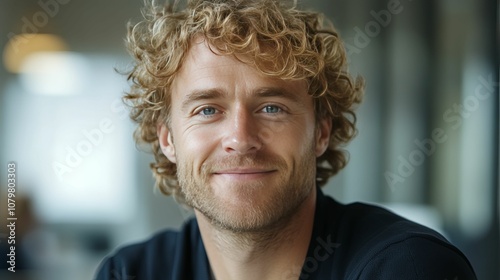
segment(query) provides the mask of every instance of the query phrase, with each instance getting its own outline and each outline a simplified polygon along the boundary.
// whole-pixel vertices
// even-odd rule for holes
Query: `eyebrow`
[[[286,99],[296,103],[300,103],[299,97],[295,94],[283,88],[279,87],[263,87],[265,88],[260,88],[254,91],[254,94],[259,97],[277,97]]]
[[[184,111],[191,103],[202,100],[210,100],[219,98],[223,97],[227,95],[222,89],[216,88],[211,89],[195,90],[189,93],[186,98],[182,103],[181,107]],[[280,87],[263,87],[257,89],[252,92],[252,96],[255,96],[260,98],[273,97],[283,98],[291,101],[295,103],[301,103],[298,96],[292,92]]]
[[[215,88],[213,89],[212,89],[195,90],[189,93],[184,101],[183,101],[181,106],[182,110],[184,110],[192,103],[201,100],[205,100],[216,99],[225,96],[225,94],[222,90]]]

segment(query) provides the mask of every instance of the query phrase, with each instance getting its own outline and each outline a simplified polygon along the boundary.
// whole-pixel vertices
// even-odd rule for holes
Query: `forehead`
[[[192,42],[180,69],[177,76],[195,76],[207,70],[211,71],[216,70],[220,68],[224,69],[234,65],[238,62],[235,58],[217,53],[215,48],[211,48],[205,40],[199,38],[195,38]],[[245,65],[238,65],[243,66],[250,67]]]
[[[261,73],[253,64],[251,57],[238,54],[238,58],[232,55],[225,55],[218,53],[215,48],[211,48],[203,38],[198,37],[193,40],[181,66],[173,81],[172,88],[174,92],[179,90],[186,91],[195,87],[220,87],[222,82],[225,86],[235,84],[239,86],[266,86],[281,87],[286,90],[303,92],[307,94],[307,82],[304,80],[286,80]]]

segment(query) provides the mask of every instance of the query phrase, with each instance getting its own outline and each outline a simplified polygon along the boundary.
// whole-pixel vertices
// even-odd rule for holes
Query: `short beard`
[[[200,175],[196,177],[192,165],[187,161],[178,161],[178,179],[187,204],[203,214],[210,222],[217,229],[239,234],[247,233],[261,235],[278,231],[287,225],[290,220],[314,189],[315,182],[316,162],[313,142],[299,161],[294,163],[291,170],[287,170],[286,162],[281,157],[260,153],[241,156],[229,156],[213,160],[208,160],[201,166]],[[240,166],[256,166],[275,169],[281,172],[280,177],[273,186],[263,186],[261,181],[238,187],[238,195],[247,198],[249,203],[244,207],[232,207],[226,204],[214,194],[214,188],[209,184],[209,179],[214,170],[222,170]],[[253,202],[254,193],[263,188],[273,188],[271,195]]]

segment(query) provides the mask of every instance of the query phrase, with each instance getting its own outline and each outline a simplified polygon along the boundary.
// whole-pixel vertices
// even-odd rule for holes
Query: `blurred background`
[[[7,164],[14,161],[16,172],[16,278],[6,270],[8,227],[0,226],[0,279],[91,279],[102,258],[120,245],[139,241],[164,228],[177,228],[190,216],[189,212],[155,190],[149,166],[152,156],[137,149],[132,139],[134,127],[120,98],[129,85],[114,69],[129,69],[131,61],[123,46],[127,20],[140,18],[141,0],[1,0],[0,5],[0,44],[2,59],[0,70],[0,211],[2,223],[7,224]],[[374,0],[370,1],[352,0],[302,0],[300,5],[322,12],[331,19],[345,41],[352,71],[366,77],[366,98],[358,110],[359,135],[346,147],[351,156],[348,167],[328,183],[324,190],[342,202],[362,201],[383,205],[402,215],[442,232],[469,257],[480,279],[500,279],[499,210],[499,132],[498,2],[490,0]]]

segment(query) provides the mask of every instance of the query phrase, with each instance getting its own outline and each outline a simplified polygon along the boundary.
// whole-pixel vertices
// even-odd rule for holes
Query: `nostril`
[[[232,139],[234,140],[227,142],[223,144],[226,152],[233,153],[244,154],[257,151],[261,148],[261,144],[258,141],[254,140],[248,141],[244,141],[236,139]]]
[[[243,154],[259,150],[262,146],[262,143],[257,135],[252,134],[254,133],[247,132],[243,132],[240,130],[229,134],[223,140],[222,144],[226,152],[235,152],[239,154]]]

